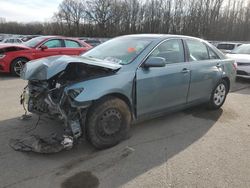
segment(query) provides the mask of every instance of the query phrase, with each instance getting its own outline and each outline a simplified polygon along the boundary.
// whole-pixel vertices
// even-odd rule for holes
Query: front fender
[[[72,89],[83,88],[84,90],[74,99],[76,103],[80,104],[83,103],[97,100],[106,95],[114,93],[118,93],[127,97],[132,104],[132,95],[133,81],[135,74],[135,73],[131,71],[132,72],[123,72],[108,76],[89,80],[77,83],[65,88],[65,92],[67,93],[68,91]]]

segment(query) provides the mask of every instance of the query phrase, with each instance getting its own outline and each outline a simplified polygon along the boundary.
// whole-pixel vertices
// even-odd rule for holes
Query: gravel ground
[[[39,188],[49,187],[54,188],[61,187],[65,188],[76,187],[108,187],[182,187],[240,187],[245,188],[250,187],[250,107],[250,81],[240,79],[233,88],[234,92],[230,93],[223,108],[217,111],[209,111],[200,106],[134,125],[131,131],[131,137],[115,147],[101,151],[94,150],[85,140],[70,151],[65,151],[55,154],[45,155],[17,152],[11,149],[8,144],[10,138],[19,138],[32,134],[47,135],[62,130],[60,123],[47,119],[42,119],[37,128],[31,132],[27,132],[37,122],[37,117],[33,115],[31,120],[25,121],[19,119],[24,112],[19,104],[19,96],[26,82],[0,73],[0,128],[0,167],[0,187],[23,188]]]

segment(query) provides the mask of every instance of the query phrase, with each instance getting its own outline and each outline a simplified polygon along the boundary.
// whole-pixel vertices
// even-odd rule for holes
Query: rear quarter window
[[[212,49],[208,46],[207,46],[210,60],[211,59],[220,59],[219,55],[217,53],[216,55],[216,51],[215,53],[213,49]]]

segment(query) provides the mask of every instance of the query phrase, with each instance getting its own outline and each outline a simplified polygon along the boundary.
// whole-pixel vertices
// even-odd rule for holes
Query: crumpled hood
[[[49,79],[60,72],[66,69],[67,66],[71,63],[81,63],[96,66],[102,68],[106,68],[112,70],[116,70],[121,69],[122,65],[103,60],[78,56],[71,56],[64,55],[60,56],[54,56],[33,60],[25,64],[25,66],[22,72],[21,73],[21,78],[25,80],[47,80]]]
[[[0,49],[14,47],[26,49],[32,49],[22,44],[8,43],[0,43]]]

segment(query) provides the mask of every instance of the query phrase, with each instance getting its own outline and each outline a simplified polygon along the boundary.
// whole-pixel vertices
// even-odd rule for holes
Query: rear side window
[[[184,62],[184,52],[182,40],[176,39],[170,39],[172,40],[168,40],[159,45],[152,53],[150,56],[151,57],[161,57],[165,59],[167,64],[178,63]]]
[[[78,43],[78,42],[70,40],[65,40],[65,46],[68,48],[78,48],[82,46]]]
[[[62,41],[58,39],[53,39],[51,40],[50,40],[44,43],[43,45],[48,47],[49,48],[59,48],[64,47],[62,45]]]
[[[207,48],[207,46],[201,42],[197,40],[191,39],[187,39],[186,41],[189,51],[189,61],[197,61],[206,60],[210,59],[209,56]]]

